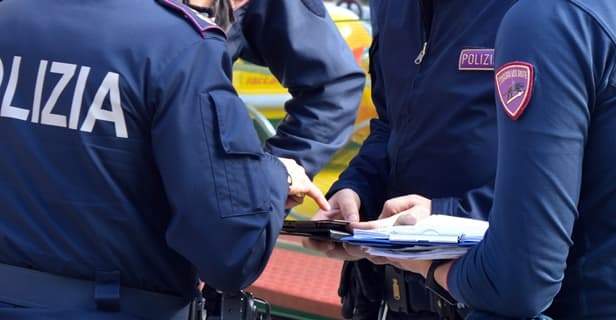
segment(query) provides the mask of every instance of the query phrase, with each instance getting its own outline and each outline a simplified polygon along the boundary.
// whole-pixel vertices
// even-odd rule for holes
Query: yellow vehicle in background
[[[260,134],[265,138],[274,134],[276,125],[285,117],[284,103],[291,98],[288,92],[266,68],[254,65],[240,59],[234,66],[233,77],[233,84],[248,107]],[[315,183],[326,192],[356,153],[369,132],[369,120],[376,116],[375,109],[370,97],[371,91],[371,85],[368,79],[362,98],[353,134],[346,146],[336,154],[330,162],[315,178]],[[368,52],[371,42],[371,33],[369,22],[363,21],[351,10],[326,3],[326,7],[331,17],[336,24],[339,31],[349,46],[356,60],[366,73],[368,72]],[[309,201],[294,209],[291,218],[300,219],[308,219],[316,212],[317,208],[313,202]]]

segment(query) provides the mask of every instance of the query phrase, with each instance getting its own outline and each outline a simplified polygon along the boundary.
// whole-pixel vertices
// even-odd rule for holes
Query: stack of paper
[[[451,259],[463,255],[468,249],[481,241],[488,227],[488,222],[478,220],[440,215],[433,215],[412,226],[394,226],[380,229],[364,230],[354,230],[354,236],[343,238],[342,240],[351,244],[364,246],[368,248],[368,253],[372,255],[404,259]]]

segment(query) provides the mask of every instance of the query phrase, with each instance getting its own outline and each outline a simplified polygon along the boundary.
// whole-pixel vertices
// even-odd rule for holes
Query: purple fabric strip
[[[203,38],[207,30],[215,28],[215,29],[219,29],[222,31],[218,26],[214,25],[207,25],[205,26],[197,20],[189,10],[189,9],[180,5],[176,3],[171,0],[163,0],[163,3],[169,7],[177,11],[181,11],[183,14],[189,21],[200,33]]]

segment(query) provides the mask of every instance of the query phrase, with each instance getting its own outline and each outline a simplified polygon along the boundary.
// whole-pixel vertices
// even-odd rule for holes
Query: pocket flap
[[[239,97],[232,93],[227,91],[217,90],[209,93],[210,97],[212,98],[218,125],[221,144],[225,152],[229,154],[252,155],[259,156],[263,154],[262,146],[252,121],[244,104]]]

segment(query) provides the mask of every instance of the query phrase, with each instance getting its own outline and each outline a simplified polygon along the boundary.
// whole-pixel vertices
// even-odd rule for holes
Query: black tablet
[[[296,236],[302,236],[322,240],[327,240],[336,241],[351,234],[348,229],[349,222],[337,220],[318,220],[316,221],[286,221],[285,220],[281,234]]]

